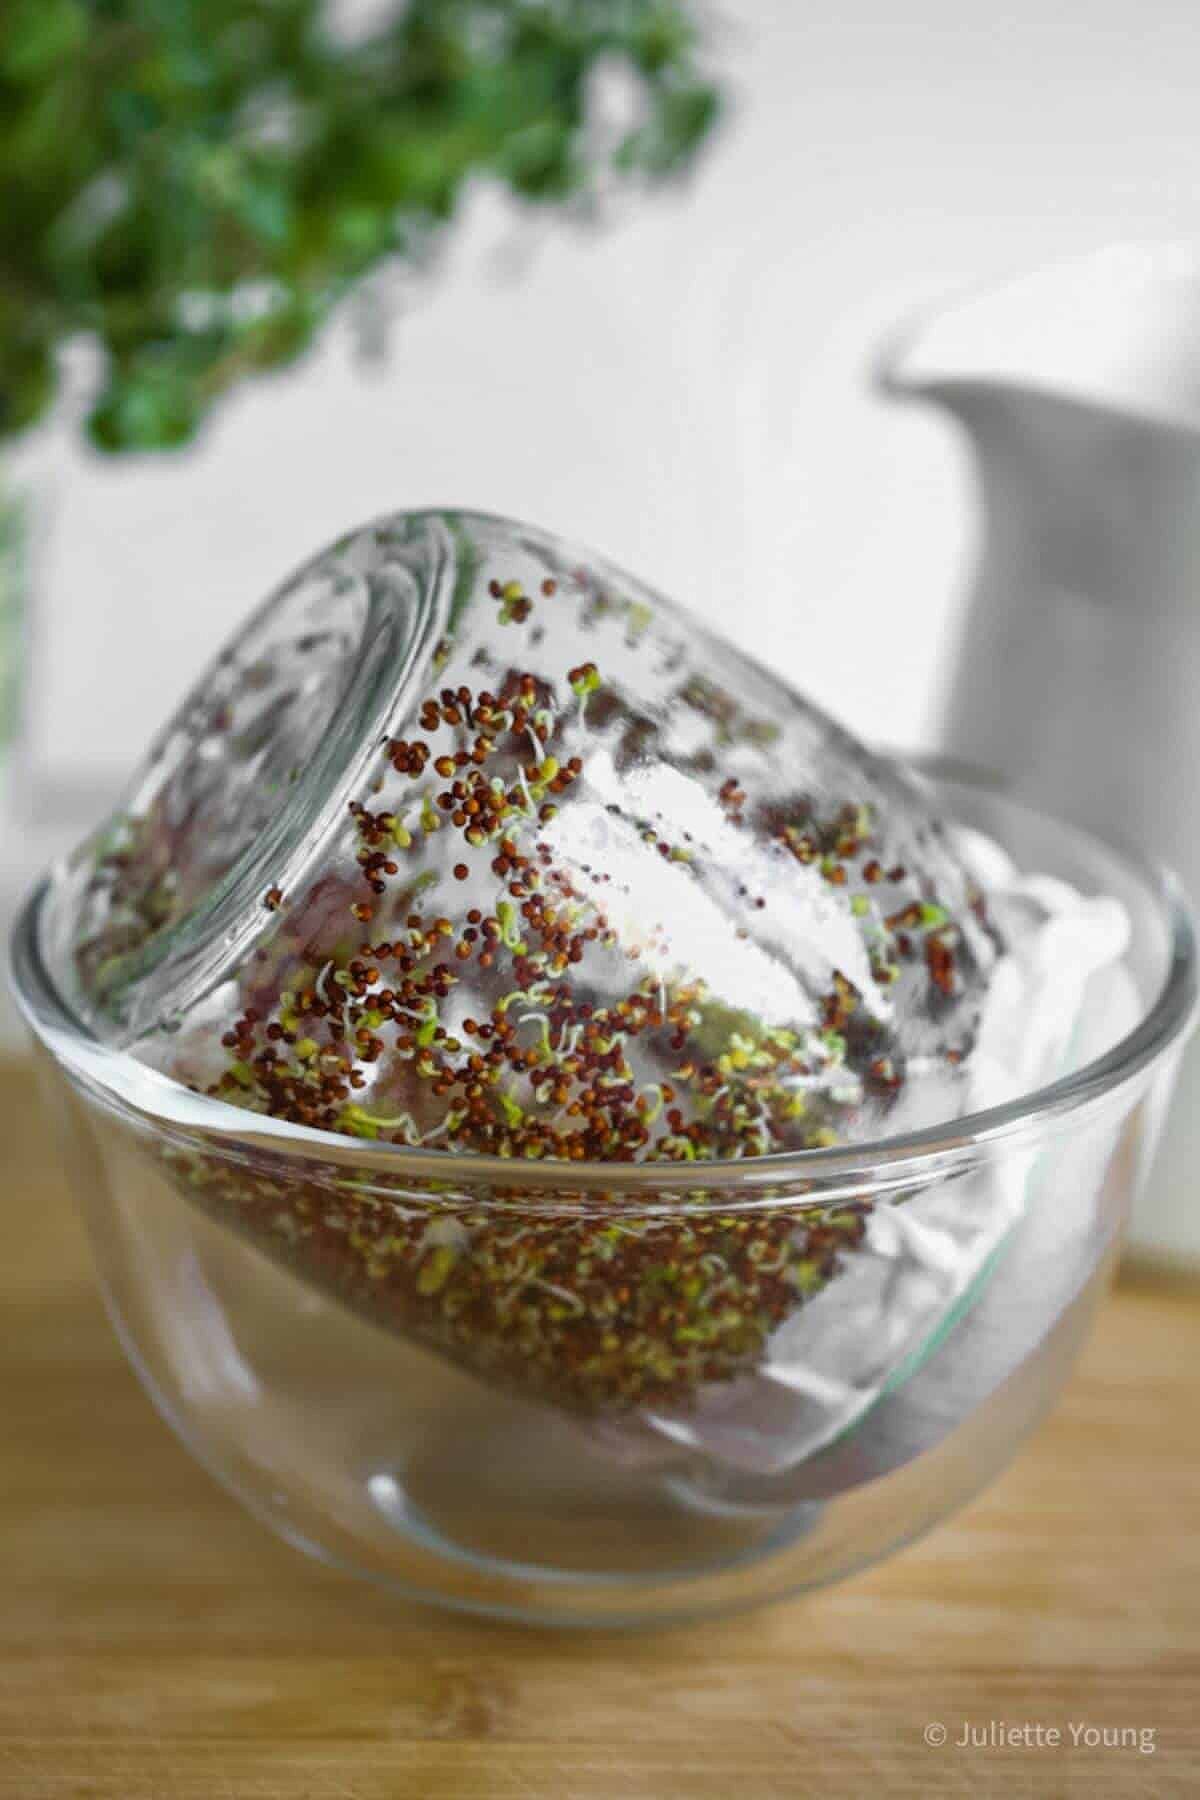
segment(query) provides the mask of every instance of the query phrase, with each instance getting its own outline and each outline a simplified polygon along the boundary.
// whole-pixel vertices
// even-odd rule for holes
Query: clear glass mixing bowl
[[[1019,863],[1124,902],[1134,929],[1126,964],[1139,1015],[1112,1048],[1024,1100],[883,1143],[695,1166],[530,1164],[322,1136],[195,1096],[92,1038],[52,986],[39,951],[39,891],[14,934],[14,982],[46,1070],[50,1127],[63,1145],[117,1333],[160,1411],[206,1468],[290,1543],[401,1594],[470,1610],[559,1624],[660,1622],[764,1602],[842,1577],[909,1541],[962,1504],[1000,1469],[1061,1388],[1114,1259],[1130,1203],[1146,1170],[1196,1000],[1195,948],[1189,914],[1172,879],[1011,802],[981,779],[934,771],[934,798],[950,816],[993,835]],[[713,1330],[763,1338],[752,1367],[667,1402],[638,1404],[636,1374],[656,1353],[646,1271],[668,1283],[737,1264],[758,1283],[784,1245],[802,1245],[816,1295],[789,1319],[714,1320]],[[569,1352],[579,1297],[551,1279],[558,1268],[587,1268],[603,1331],[585,1383]],[[399,1299],[389,1286],[390,1259],[417,1242],[422,1262]],[[597,1320],[579,1322],[594,1352]]]

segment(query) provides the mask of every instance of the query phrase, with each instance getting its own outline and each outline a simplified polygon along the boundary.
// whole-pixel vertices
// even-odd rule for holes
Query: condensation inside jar
[[[284,585],[211,669],[147,761],[124,810],[60,872],[50,898],[44,947],[61,984],[98,1036],[189,1089],[286,1128],[443,1152],[452,1189],[387,1201],[387,1174],[362,1184],[180,1152],[170,1175],[194,1202],[377,1323],[428,1343],[478,1374],[609,1426],[631,1454],[630,1418],[663,1442],[684,1438],[753,1470],[785,1466],[845,1426],[966,1288],[1023,1212],[1024,1180],[814,1208],[793,1170],[773,1207],[706,1204],[707,1166],[878,1140],[943,1122],[1044,1083],[1068,1067],[1098,972],[1118,968],[1127,930],[1120,907],[1012,869],[999,850],[933,815],[920,783],[857,741],[810,701],[634,579],[531,528],[465,513],[399,515],[346,538]],[[825,1356],[839,1400],[728,1430],[728,1398],[786,1366],[794,1396]],[[614,1190],[574,1212],[521,1204],[523,1166],[556,1163],[569,1197],[572,1164],[613,1164]],[[661,1163],[675,1196],[642,1207],[618,1197],[621,1166]],[[906,1257],[927,1271],[900,1306],[887,1280]],[[837,1290],[856,1294],[855,1326],[838,1309]],[[477,1179],[471,1157],[503,1163]]]

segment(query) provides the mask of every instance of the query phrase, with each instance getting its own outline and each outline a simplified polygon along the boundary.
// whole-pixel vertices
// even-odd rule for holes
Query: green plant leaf
[[[338,303],[385,261],[420,257],[432,235],[450,228],[468,182],[481,177],[501,182],[530,203],[558,207],[608,182],[660,180],[690,162],[716,117],[716,92],[702,77],[694,6],[674,0],[391,0],[364,40],[344,42],[329,31],[323,0],[11,0],[0,8],[0,438],[33,424],[52,402],[56,353],[71,338],[90,337],[106,372],[87,430],[96,445],[111,452],[172,447],[188,440],[221,396],[257,371],[302,356]],[[640,88],[639,129],[616,151],[596,149],[587,104],[594,69],[622,58]]]

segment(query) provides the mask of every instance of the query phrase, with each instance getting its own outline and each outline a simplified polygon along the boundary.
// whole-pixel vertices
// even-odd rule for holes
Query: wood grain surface
[[[402,1605],[311,1564],[270,1537],[195,1467],[157,1419],[123,1361],[91,1283],[87,1255],[26,1070],[0,1065],[0,1162],[8,1233],[0,1277],[0,1796],[7,1800],[590,1800],[866,1795],[1186,1795],[1200,1790],[1200,1291],[1185,1281],[1127,1275],[1108,1304],[1059,1409],[993,1490],[914,1549],[832,1591],[734,1621],[641,1636],[561,1635],[472,1622]],[[1152,1732],[1154,1751],[1071,1744],[1071,1726]],[[959,1748],[964,1726],[1028,1728],[1028,1744]],[[930,1746],[925,1729],[941,1725],[950,1741]]]

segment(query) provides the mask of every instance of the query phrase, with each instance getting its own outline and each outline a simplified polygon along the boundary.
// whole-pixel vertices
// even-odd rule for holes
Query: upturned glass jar
[[[63,1144],[115,1328],[160,1411],[206,1468],[295,1546],[402,1594],[465,1609],[558,1624],[659,1622],[773,1600],[844,1576],[916,1537],[986,1484],[1058,1394],[1114,1260],[1131,1200],[1146,1168],[1196,1002],[1193,925],[1173,881],[1010,801],[984,783],[941,773],[933,789],[945,812],[994,836],[1018,862],[1122,901],[1134,927],[1126,968],[1138,1001],[1121,1039],[1040,1093],[906,1138],[704,1166],[530,1163],[334,1138],[245,1113],[187,1091],[93,1038],[49,979],[38,945],[43,889],[30,900],[14,936],[15,985],[45,1068],[50,1126]],[[695,1383],[645,1385],[657,1351],[646,1276],[686,1283],[716,1257],[758,1300],[725,1325],[740,1354],[714,1381],[712,1341],[696,1343]],[[820,1291],[793,1315],[773,1306],[771,1276],[783,1264]]]

